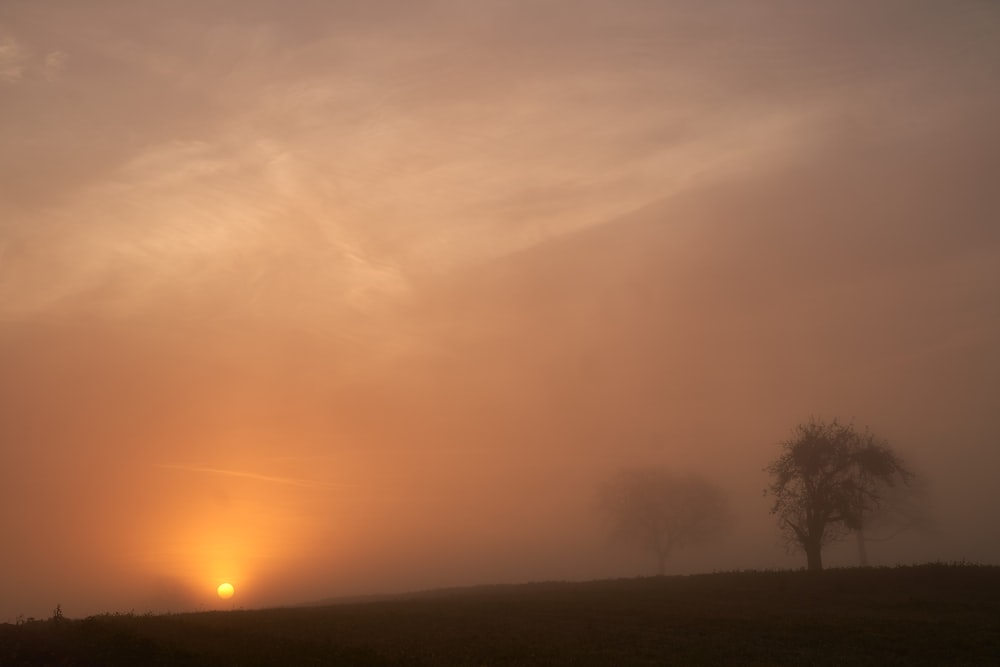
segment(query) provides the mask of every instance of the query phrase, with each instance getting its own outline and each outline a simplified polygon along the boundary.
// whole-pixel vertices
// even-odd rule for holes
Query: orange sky
[[[7,0],[0,8],[0,621],[48,615],[58,602],[70,617],[117,609],[156,610],[285,604],[333,596],[472,583],[648,574],[648,558],[608,545],[593,511],[595,488],[620,467],[655,463],[700,472],[727,487],[739,519],[735,531],[714,547],[677,554],[672,571],[799,566],[800,556],[783,552],[762,494],[765,467],[794,425],[812,415],[856,420],[885,435],[930,480],[936,530],[872,547],[875,562],[959,559],[1000,563],[1000,544],[983,526],[995,524],[1000,341],[1000,10],[991,2],[645,2],[641,0],[356,2],[91,2]],[[236,597],[222,604],[213,594],[223,579],[236,585]],[[848,544],[827,562],[854,563]]]

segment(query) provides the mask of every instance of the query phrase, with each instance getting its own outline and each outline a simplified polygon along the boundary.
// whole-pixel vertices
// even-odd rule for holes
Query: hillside
[[[710,665],[978,665],[993,664],[1000,653],[1000,566],[926,565],[913,567],[829,570],[817,576],[803,571],[743,572],[574,583],[544,583],[434,591],[369,602],[353,602],[314,607],[161,615],[113,614],[79,620],[53,619],[0,626],[0,665],[303,665]]]

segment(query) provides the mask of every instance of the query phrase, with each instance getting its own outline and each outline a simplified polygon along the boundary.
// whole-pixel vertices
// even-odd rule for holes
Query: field
[[[379,600],[282,609],[158,615],[109,614],[79,620],[55,619],[0,626],[0,665],[656,665],[1000,665],[1000,566],[926,565],[912,567],[831,570],[816,575],[801,571],[743,572],[571,583],[545,583],[436,591]]]

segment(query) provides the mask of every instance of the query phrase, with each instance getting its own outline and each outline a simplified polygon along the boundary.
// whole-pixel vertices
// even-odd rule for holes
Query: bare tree
[[[692,475],[679,476],[663,468],[649,467],[622,471],[600,490],[600,507],[612,524],[612,536],[620,541],[634,545],[655,555],[659,574],[664,574],[667,556],[674,550],[709,541],[728,528],[730,515],[726,496],[717,486],[700,477]]]
[[[850,424],[844,425],[835,420],[829,423],[814,419],[796,427],[792,438],[782,443],[783,452],[779,458],[765,469],[773,478],[767,491],[775,500],[770,512],[777,516],[779,525],[791,544],[806,552],[808,570],[822,570],[822,547],[840,539],[852,531],[863,531],[867,517],[877,514],[885,505],[889,490],[899,484],[909,485],[912,476],[900,457],[882,440],[866,429],[860,433]]]

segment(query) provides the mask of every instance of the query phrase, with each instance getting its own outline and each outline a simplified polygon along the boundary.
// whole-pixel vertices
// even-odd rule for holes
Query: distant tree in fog
[[[928,507],[928,492],[926,481],[918,477],[913,477],[905,483],[893,485],[884,489],[882,501],[879,507],[863,514],[855,532],[858,550],[859,565],[865,566],[869,565],[867,543],[888,541],[905,532],[915,530],[928,532],[933,530],[933,522]]]
[[[656,557],[658,574],[664,574],[667,556],[672,552],[690,545],[704,543],[716,537],[728,527],[730,516],[727,498],[720,488],[700,477],[691,475],[679,476],[661,467],[649,467],[622,471],[600,490],[599,507],[610,521],[613,539],[639,547]]]
[[[771,510],[789,542],[806,552],[808,570],[822,570],[822,548],[854,531],[860,535],[859,545],[863,546],[865,523],[886,508],[891,489],[899,485],[909,485],[913,477],[900,458],[885,441],[866,429],[860,432],[851,425],[813,419],[796,427],[792,438],[782,443],[782,455],[765,469],[773,478],[767,492],[774,500]]]

